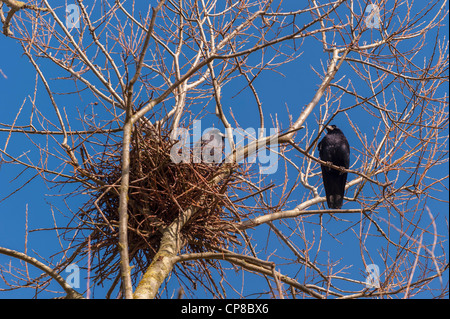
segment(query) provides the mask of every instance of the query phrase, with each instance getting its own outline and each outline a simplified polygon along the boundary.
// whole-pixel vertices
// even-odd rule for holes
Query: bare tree
[[[44,291],[50,279],[60,284],[68,298],[80,297],[83,292],[69,287],[60,274],[70,263],[87,261],[94,283],[108,286],[105,297],[138,298],[173,297],[167,286],[178,286],[187,296],[195,296],[197,287],[203,287],[209,297],[225,298],[232,294],[246,296],[239,283],[229,279],[235,271],[257,274],[263,287],[252,295],[279,298],[335,298],[435,296],[441,298],[448,295],[448,226],[448,200],[448,41],[441,26],[448,22],[447,0],[416,4],[398,1],[310,1],[300,4],[269,0],[212,1],[152,0],[150,5],[132,1],[78,1],[71,7],[49,0],[24,2],[0,0],[0,14],[4,36],[14,39],[37,72],[35,92],[28,102],[33,110],[25,117],[21,106],[13,123],[2,123],[1,166],[20,164],[25,171],[17,191],[37,176],[44,183],[68,189],[66,213],[72,216],[66,225],[54,226],[62,246],[58,261],[39,260],[24,253],[0,247],[0,253],[26,261],[45,272],[36,279],[6,267],[0,268],[5,290],[32,286]],[[263,84],[287,68],[300,66],[298,78],[312,65],[316,90],[292,92],[303,104],[284,109],[264,103]],[[218,120],[228,138],[223,163],[194,162],[192,129],[200,118],[205,124]],[[353,144],[350,170],[319,160],[316,150],[325,126],[337,119]],[[343,210],[327,210],[320,175],[320,164],[349,173]],[[20,155],[11,150],[12,141],[26,135],[39,159]],[[275,174],[266,174],[252,159],[267,152],[276,156]],[[231,103],[230,94],[238,99],[245,93],[253,97],[251,104]],[[303,59],[302,54],[314,47],[317,60]],[[238,114],[242,107],[253,108],[252,118]],[[238,143],[236,131],[247,136],[247,143]],[[79,197],[78,207],[68,200]],[[2,197],[17,196],[16,189]],[[247,128],[258,122],[253,132]],[[241,286],[253,286],[247,280]],[[433,207],[446,207],[445,212]]]

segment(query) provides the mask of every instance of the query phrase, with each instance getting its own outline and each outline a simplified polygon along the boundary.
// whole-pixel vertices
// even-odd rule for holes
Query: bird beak
[[[326,128],[328,132],[333,131],[334,128],[332,126],[328,125],[327,124]]]

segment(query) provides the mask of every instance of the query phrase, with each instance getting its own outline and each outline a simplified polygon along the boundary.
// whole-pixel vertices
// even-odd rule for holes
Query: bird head
[[[213,128],[207,132],[202,136],[202,140],[206,142],[210,142],[211,141],[216,140],[216,142],[223,142],[225,138],[225,136],[219,129]]]

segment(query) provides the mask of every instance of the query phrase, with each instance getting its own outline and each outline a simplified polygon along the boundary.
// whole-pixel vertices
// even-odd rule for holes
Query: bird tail
[[[332,195],[327,195],[327,203],[329,208],[332,209],[339,209],[342,207],[343,203],[343,196],[342,196],[338,194],[334,194]]]
[[[324,183],[328,207],[331,209],[338,209],[342,208],[345,191],[345,186],[346,182],[347,174],[336,174],[335,175],[333,171],[331,175],[335,178],[328,178]]]

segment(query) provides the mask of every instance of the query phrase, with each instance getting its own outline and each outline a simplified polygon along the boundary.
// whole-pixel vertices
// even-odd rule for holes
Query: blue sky
[[[81,195],[71,199],[64,195],[72,190],[71,186],[61,189],[43,181],[38,175],[9,198],[4,197],[21,186],[33,176],[37,175],[35,171],[25,170],[17,165],[0,165],[0,246],[24,252],[27,219],[29,229],[53,229],[56,225],[62,226],[82,204],[86,197]],[[313,68],[321,73],[329,58],[317,39],[307,38],[298,52],[302,55],[293,62],[277,68],[277,72],[265,72],[254,82],[265,112],[265,126],[271,128],[275,120],[281,123],[283,129],[287,128],[291,117],[295,120],[313,96],[320,82]],[[294,219],[276,225],[290,235],[304,230],[310,238],[321,235],[323,239],[321,246],[316,243],[310,249],[316,252],[317,262],[323,264],[336,262],[342,258],[348,267],[341,270],[356,280],[364,281],[366,275],[360,255],[360,247],[354,233],[348,230],[361,219],[358,214],[335,218],[325,215],[321,221],[318,217],[309,219],[310,228],[298,229],[299,225]],[[34,96],[36,75],[34,69],[17,41],[0,34],[0,123],[12,123],[21,107],[22,111],[16,123],[20,125],[27,125],[32,107],[30,101]],[[244,79],[239,79],[224,88],[222,104],[228,116],[232,114],[243,128],[259,126],[259,119],[256,115],[257,106],[250,90],[246,89],[238,94],[246,84]],[[358,155],[355,149],[361,149],[361,142],[352,130],[348,118],[370,139],[379,123],[372,120],[364,109],[358,107],[338,115],[332,122],[344,131],[352,147],[351,162],[355,164],[354,170],[360,170]],[[58,230],[30,232],[27,237],[29,254],[43,261],[61,258],[53,255],[68,244],[57,238]],[[445,202],[430,200],[426,204],[438,220],[438,233],[448,238],[448,193],[436,195]],[[249,233],[268,253],[276,249],[279,257],[288,252],[266,225]],[[230,265],[226,264],[230,269],[227,279],[237,285],[245,278],[246,286],[243,294],[250,296],[260,288],[268,286],[264,279],[250,273],[235,272]],[[8,152],[36,160],[41,156],[34,151],[29,137],[15,135],[8,146]],[[59,95],[58,102],[66,108],[69,115],[78,117],[73,108],[89,109],[89,95]],[[45,116],[54,117],[48,97],[43,90],[42,84],[38,84],[37,100],[41,108],[48,111]],[[31,289],[21,289],[8,292],[0,292],[0,298],[32,298],[36,292]],[[280,270],[290,276],[296,276],[300,270],[299,266],[291,262],[284,263],[283,258],[274,256],[273,259],[280,262]],[[381,250],[376,232],[371,230],[366,242],[367,249],[377,252],[372,256],[380,256]],[[363,83],[358,82],[350,67],[344,64],[337,77],[347,76],[362,92],[367,89]],[[319,105],[305,124],[310,135],[314,129],[317,134],[320,111]],[[291,197],[284,209],[292,209],[308,195],[301,186],[295,191],[299,194]],[[213,113],[204,118],[203,127],[213,126],[223,130],[222,125]],[[180,286],[175,278],[171,278],[168,288],[161,296],[171,298]],[[434,39],[430,37],[430,44],[415,58],[419,63],[431,55]],[[267,176],[273,182],[281,182],[285,180],[284,168],[280,167],[279,173]],[[284,11],[299,10],[297,1],[284,1],[283,6]],[[42,61],[49,78],[59,75],[54,67]],[[343,95],[340,108],[355,104],[355,98]],[[448,166],[442,166],[431,174],[436,177],[448,175]],[[290,167],[288,186],[293,186],[297,178],[297,172]],[[60,92],[74,90],[70,83],[64,83],[57,87]],[[86,271],[81,270],[81,292],[86,288]],[[302,148],[306,146],[301,130],[295,139]],[[0,265],[7,268],[10,258],[0,254]],[[320,222],[326,223],[333,233],[321,233]],[[33,141],[45,146],[46,138],[33,135]],[[103,297],[105,289],[99,286],[94,292],[94,297]],[[4,147],[8,133],[0,132],[0,146]],[[31,266],[27,269],[32,276],[40,275],[40,271]],[[347,202],[343,208],[360,208],[356,202]],[[377,36],[375,32],[367,35],[367,42],[376,40]],[[448,30],[441,29],[440,37],[448,39]],[[40,298],[53,297],[53,293],[43,292]],[[317,175],[312,181],[314,185],[322,183]],[[197,289],[196,297],[206,296],[202,290]],[[12,260],[10,265],[22,268],[18,261]],[[50,289],[61,291],[58,285],[50,284]],[[300,165],[303,159],[299,154],[294,157]],[[424,241],[431,242],[433,238],[425,234]],[[431,223],[424,214],[423,225]],[[305,248],[301,242],[294,242],[301,249]],[[382,265],[383,261],[374,259],[373,263]],[[214,113],[212,100],[208,109]],[[354,187],[348,191],[347,196],[355,191]],[[357,177],[350,173],[349,181]],[[443,279],[448,282],[448,270]],[[339,241],[332,238],[340,233]],[[348,289],[357,289],[349,283]],[[4,283],[0,281],[0,288],[5,288]],[[230,291],[230,297],[238,296]],[[323,187],[318,189],[323,196]],[[448,179],[444,183],[448,190]],[[448,253],[448,243],[444,250]],[[62,273],[63,278],[70,273]]]

